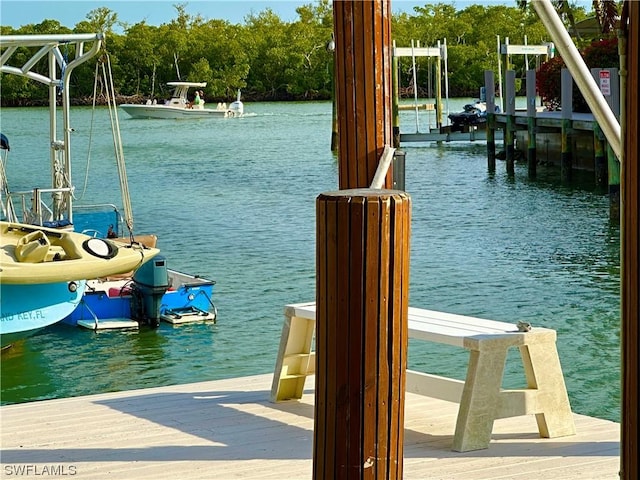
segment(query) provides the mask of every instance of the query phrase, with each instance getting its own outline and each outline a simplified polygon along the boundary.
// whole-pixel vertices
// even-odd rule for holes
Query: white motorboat
[[[166,84],[174,89],[170,99],[163,103],[149,100],[144,104],[123,104],[119,106],[129,115],[134,118],[179,119],[187,118],[232,117],[242,115],[243,111],[242,103],[238,104],[240,95],[238,92],[238,100],[232,103],[229,107],[224,103],[218,103],[215,108],[208,108],[205,104],[204,99],[196,92],[194,101],[189,101],[188,96],[190,89],[206,88],[206,82],[170,82]]]

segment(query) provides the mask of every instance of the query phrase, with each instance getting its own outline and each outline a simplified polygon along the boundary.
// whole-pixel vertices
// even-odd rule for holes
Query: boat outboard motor
[[[235,117],[242,116],[244,109],[243,103],[241,100],[241,92],[242,91],[238,90],[237,99],[229,105],[227,113],[228,116]]]
[[[158,255],[145,263],[137,269],[133,276],[132,299],[132,316],[136,321],[148,324],[153,327],[157,327],[160,322],[160,313],[163,296],[169,287],[169,283],[166,260],[163,256]]]

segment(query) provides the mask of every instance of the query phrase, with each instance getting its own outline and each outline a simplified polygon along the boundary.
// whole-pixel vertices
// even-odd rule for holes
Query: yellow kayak
[[[159,249],[147,247],[139,243],[127,244],[89,236],[84,234],[25,224],[5,222],[0,222],[0,284],[37,284],[100,278],[132,271],[159,253]]]

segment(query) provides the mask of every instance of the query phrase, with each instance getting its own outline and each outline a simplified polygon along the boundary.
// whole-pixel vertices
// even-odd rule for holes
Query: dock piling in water
[[[493,71],[487,70],[484,72],[486,107],[487,117],[486,134],[487,146],[488,170],[491,172],[495,172],[495,112],[495,83]]]
[[[504,136],[504,143],[507,173],[512,176],[515,171],[515,133],[516,129],[515,116],[515,71],[511,70],[507,70],[505,77],[505,94],[506,98],[505,102],[506,106],[506,124]]]
[[[561,179],[564,181],[570,181],[572,176],[572,162],[573,158],[572,137],[573,132],[572,123],[572,116],[573,108],[572,99],[573,83],[571,75],[567,69],[563,69],[561,75],[561,100],[562,104],[561,111],[562,115],[561,132]]]
[[[534,70],[527,70],[526,75],[527,109],[527,114],[528,120],[527,124],[528,130],[528,143],[527,154],[528,172],[529,178],[535,178],[537,171],[536,129],[535,121],[536,109],[536,74]]]

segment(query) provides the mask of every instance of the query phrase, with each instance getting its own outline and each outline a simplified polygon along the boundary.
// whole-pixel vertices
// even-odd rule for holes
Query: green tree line
[[[231,101],[239,88],[245,101],[314,100],[331,99],[333,53],[326,47],[333,31],[332,1],[319,0],[298,7],[296,21],[285,22],[269,8],[247,16],[241,25],[218,19],[208,19],[186,13],[186,4],[175,4],[176,17],[155,27],[143,21],[130,25],[121,24],[115,11],[103,7],[90,11],[85,19],[71,28],[52,19],[15,28],[0,25],[1,35],[88,33],[104,32],[106,36],[105,48],[111,62],[116,92],[127,99],[165,98],[169,93],[165,83],[176,80],[206,82],[205,96],[208,101]],[[447,69],[450,96],[476,96],[483,83],[483,71],[498,69],[497,38],[509,38],[511,44],[523,44],[526,34],[528,44],[542,44],[551,40],[531,5],[513,5],[471,5],[459,10],[451,3],[427,3],[411,12],[395,13],[392,18],[392,37],[398,47],[409,47],[412,41],[425,47],[446,43],[448,48]],[[43,86],[12,75],[1,75],[0,80],[2,106],[17,106],[46,102],[47,94]],[[75,69],[72,95],[76,98],[92,98],[95,66],[88,63]],[[428,96],[434,83],[435,65],[427,58],[417,60],[416,71],[420,96]],[[411,59],[403,58],[399,67],[401,92],[410,94],[414,79]],[[512,67],[520,76],[524,76],[525,58],[514,55]],[[572,10],[572,22],[585,18],[586,12],[580,7]],[[535,67],[535,58],[529,58],[529,68]]]

